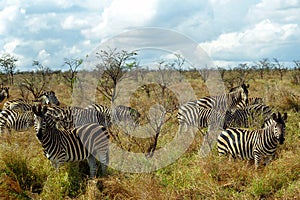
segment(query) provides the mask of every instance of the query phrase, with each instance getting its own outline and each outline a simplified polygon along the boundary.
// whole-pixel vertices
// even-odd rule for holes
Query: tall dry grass
[[[274,111],[288,112],[288,119],[286,125],[286,139],[284,144],[279,147],[276,157],[269,165],[256,170],[251,162],[236,160],[230,160],[225,157],[219,157],[215,150],[210,156],[203,158],[198,155],[198,151],[201,146],[203,136],[197,131],[194,140],[188,150],[178,159],[168,166],[149,173],[128,173],[109,168],[107,176],[92,180],[88,180],[88,166],[86,162],[78,162],[66,164],[56,171],[43,154],[41,146],[36,139],[34,129],[24,132],[14,132],[10,135],[6,134],[1,135],[0,152],[0,199],[140,199],[298,199],[300,195],[300,122],[300,116],[298,112],[300,88],[289,81],[289,76],[279,81],[279,76],[265,75],[269,78],[262,80],[258,78],[249,80],[250,88],[250,96],[263,97],[266,103],[273,107]],[[176,111],[174,115],[163,128],[158,143],[158,148],[162,148],[176,136],[178,126],[176,118]],[[140,111],[144,108],[150,108],[152,104],[160,101],[155,98],[149,100],[146,94],[138,90],[131,98],[130,102],[133,107]],[[54,90],[62,103],[66,105],[71,103],[71,94],[63,84],[57,78],[48,88]],[[196,76],[188,75],[188,80],[195,91],[197,98],[208,95],[208,91],[203,80]],[[131,151],[143,152],[149,144],[148,140],[131,139],[124,135],[119,137],[124,137],[124,148],[131,146]],[[19,96],[17,86],[11,86],[12,99]],[[100,104],[102,98],[98,98]],[[138,147],[145,145],[145,148]],[[149,95],[154,95],[153,91]]]

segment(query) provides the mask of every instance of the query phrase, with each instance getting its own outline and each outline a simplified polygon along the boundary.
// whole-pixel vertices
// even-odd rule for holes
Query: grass
[[[6,134],[1,135],[0,154],[0,199],[92,199],[198,199],[297,199],[300,195],[300,116],[298,112],[300,101],[297,97],[300,93],[300,87],[292,84],[287,75],[281,82],[278,76],[269,75],[267,80],[255,79],[250,80],[250,96],[263,97],[274,110],[288,113],[288,119],[286,123],[286,139],[284,144],[279,147],[276,157],[270,164],[255,171],[253,164],[240,160],[230,160],[226,157],[219,157],[215,151],[205,158],[199,157],[199,149],[202,143],[202,134],[197,132],[192,143],[186,152],[175,161],[165,167],[149,173],[128,173],[109,168],[107,176],[92,180],[88,179],[89,168],[86,162],[67,163],[57,170],[53,168],[43,154],[41,147],[37,140],[33,129],[23,132],[14,132],[10,135]],[[163,149],[166,144],[170,143],[177,133],[178,125],[175,117],[166,122],[158,141],[158,148]],[[150,99],[139,89],[131,98],[130,103],[139,110],[144,109],[146,110],[159,101],[155,97]],[[130,147],[133,152],[143,152],[150,143],[147,139],[133,139],[120,132],[120,136],[123,141],[122,145],[126,148]],[[56,81],[48,88],[54,90],[62,103],[68,105],[71,101],[70,93],[65,93],[68,87],[56,83],[60,82]],[[189,81],[194,90],[197,97],[199,98],[208,94],[204,81],[190,77]],[[17,98],[19,94],[16,86],[11,86],[11,98]],[[16,80],[22,79],[16,75]],[[156,95],[153,91],[150,95]]]

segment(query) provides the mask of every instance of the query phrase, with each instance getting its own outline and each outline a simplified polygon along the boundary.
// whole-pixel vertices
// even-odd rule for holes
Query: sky
[[[234,65],[238,63],[255,62],[265,58],[272,60],[275,58],[282,62],[291,63],[295,60],[300,60],[300,0],[210,0],[205,1],[199,0],[149,0],[145,1],[137,0],[59,0],[55,1],[33,0],[1,0],[0,5],[0,55],[8,53],[18,58],[17,70],[32,70],[33,59],[54,70],[68,68],[63,66],[64,58],[75,59],[85,59],[100,45],[124,32],[143,28],[152,27],[175,32],[179,35],[183,35],[198,44],[207,54],[215,64],[222,67]],[[145,40],[153,41],[167,45],[166,36],[154,34],[157,32],[150,32]],[[143,51],[142,56],[147,57]],[[176,38],[172,41],[176,43]]]

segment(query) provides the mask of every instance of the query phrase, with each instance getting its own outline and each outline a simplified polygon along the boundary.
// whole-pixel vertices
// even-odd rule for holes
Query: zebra
[[[203,107],[204,108],[220,110],[221,112],[225,112],[226,110],[230,110],[234,108],[241,102],[245,102],[246,105],[248,102],[248,91],[249,85],[241,84],[243,85],[230,89],[229,93],[224,94],[219,96],[209,96],[199,99],[196,101],[199,107]]]
[[[138,111],[130,107],[129,107],[122,105],[116,105],[118,106],[113,107],[111,113],[111,118],[113,122],[113,123],[117,123],[122,121],[127,122],[128,122],[138,123],[138,121],[141,115]]]
[[[221,115],[223,114],[219,112],[217,112],[213,109],[205,108],[197,106],[197,104],[194,100],[194,102],[189,102],[181,106],[179,110],[177,115],[179,123],[180,131],[181,131],[184,126],[188,126],[195,127],[202,132],[201,130],[202,128],[206,128],[210,124],[222,123],[222,119],[225,117]],[[221,127],[226,128],[226,124],[220,124]],[[215,115],[211,113],[216,112]],[[229,116],[227,115],[229,114],[225,115],[225,116]]]
[[[17,99],[13,99],[5,102],[3,106],[3,109],[18,110],[23,111],[21,112],[29,111],[31,110],[33,105],[36,104],[51,104],[58,105],[60,104],[56,97],[54,92],[52,91],[44,91],[42,95],[36,99],[34,100],[27,100],[19,98]]]
[[[219,96],[215,96],[211,97],[209,96],[198,100],[190,101],[180,106],[178,112],[179,127],[180,133],[183,129],[183,126],[196,126],[198,129],[206,127],[209,125],[213,125],[213,126],[226,128],[226,123],[222,123],[228,121],[224,118],[231,116],[228,112],[236,106],[239,102],[243,101],[247,102],[248,96],[248,89],[249,85],[242,84],[241,86],[230,89],[230,93]]]
[[[110,126],[110,116],[108,116],[106,112],[101,112],[93,108],[89,107],[84,108],[78,107],[66,107],[50,106],[52,107],[48,107],[48,109],[47,114],[51,115],[53,119],[57,121],[57,126],[62,128],[69,129],[76,127],[81,126],[88,123],[98,123],[103,126],[108,127]]]
[[[262,158],[267,157],[273,156],[275,154],[278,143],[283,145],[285,134],[285,120],[287,119],[287,115],[288,114],[284,113],[283,118],[278,111],[278,116],[274,112],[272,115],[272,122],[267,126],[265,128],[251,131],[250,130],[235,128],[229,128],[221,132],[217,139],[217,147],[219,155],[230,154],[234,158],[238,157],[242,159],[255,160],[255,168],[257,169]]]
[[[47,115],[47,107],[39,105],[37,106],[33,106],[32,110],[34,114],[34,127],[36,132],[36,136],[39,141],[42,145],[44,153],[47,158],[56,169],[62,164],[66,162],[79,161],[87,159],[90,169],[90,178],[95,178],[97,169],[96,159],[101,162],[101,172],[103,176],[106,172],[106,169],[109,162],[109,135],[105,127],[101,126],[97,123],[92,123],[86,124],[82,126],[77,127],[71,130],[60,129],[56,128],[55,123],[51,117],[52,116]]]
[[[40,99],[42,103],[43,104],[50,104],[58,106],[60,105],[60,103],[56,96],[54,91],[50,90],[51,91],[44,91],[42,95],[41,94]]]
[[[241,101],[236,107],[236,108],[241,109],[245,108],[245,107],[257,104],[264,104],[264,102],[262,98],[258,97],[248,97],[248,101],[247,105],[244,101]]]
[[[128,122],[129,121],[134,123],[138,123],[139,119],[141,115],[138,111],[130,107],[125,106],[123,105],[119,105],[112,107],[112,109],[109,108],[100,104],[93,104],[91,105],[90,105],[86,108],[93,108],[97,110],[97,111],[105,114],[105,115],[110,117],[111,123],[118,123],[122,121]]]
[[[33,123],[34,119],[33,114],[31,111],[27,111],[22,113],[12,110],[2,110],[0,113],[0,132],[1,134],[4,130],[4,128],[7,128],[10,134],[11,130],[12,129],[18,131],[23,131],[28,129],[31,127],[33,127]]]
[[[3,87],[2,83],[1,85],[0,100],[0,104],[6,97],[8,100],[9,96],[9,87]]]
[[[262,119],[263,121],[270,118],[272,114],[272,108],[269,106],[262,104],[252,104],[254,105],[247,106],[244,108],[240,108],[236,109],[229,114],[226,118],[226,124],[230,127],[242,127],[249,128],[249,123],[254,124],[250,122],[259,123],[260,123]]]

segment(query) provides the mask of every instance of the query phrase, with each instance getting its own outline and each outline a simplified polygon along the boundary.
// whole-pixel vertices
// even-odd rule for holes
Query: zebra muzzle
[[[279,140],[279,144],[283,144],[285,140],[284,136],[280,135]]]

